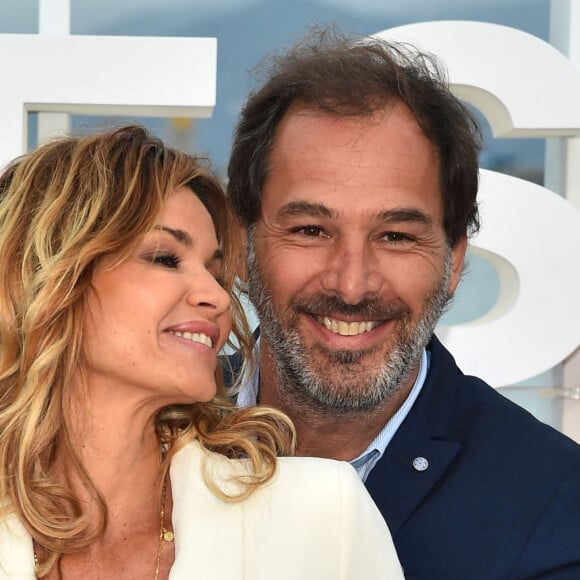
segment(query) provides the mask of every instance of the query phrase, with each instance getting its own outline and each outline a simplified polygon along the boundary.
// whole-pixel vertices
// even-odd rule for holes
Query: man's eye
[[[174,269],[178,268],[181,260],[177,255],[170,253],[160,253],[152,256],[151,260],[154,264],[158,264]]]
[[[322,228],[318,226],[301,226],[292,229],[292,233],[299,233],[305,236],[310,237],[321,237],[324,233]]]
[[[413,241],[413,237],[405,233],[397,232],[387,232],[381,235],[382,239],[390,243],[401,243]]]

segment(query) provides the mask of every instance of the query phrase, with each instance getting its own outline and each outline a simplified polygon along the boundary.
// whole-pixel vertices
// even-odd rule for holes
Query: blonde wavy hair
[[[71,406],[79,385],[72,379],[83,362],[83,341],[87,294],[95,266],[104,256],[114,256],[117,264],[129,256],[142,236],[152,230],[165,202],[179,186],[188,186],[210,212],[224,256],[224,287],[232,292],[243,252],[240,230],[218,181],[207,171],[205,161],[168,147],[141,127],[133,125],[90,136],[60,138],[13,162],[0,177],[0,379],[0,504],[5,514],[13,511],[49,557],[36,572],[44,576],[62,555],[86,548],[103,533],[107,518],[107,508],[76,453],[70,422]],[[227,494],[204,473],[207,483],[218,496],[231,501],[243,499],[274,476],[277,455],[292,454],[295,434],[289,421],[281,412],[264,408],[235,409],[225,395],[220,369],[215,373],[219,392],[212,402],[166,407],[157,414],[156,429],[160,445],[165,451],[159,478],[165,477],[172,455],[194,437],[207,449],[232,458],[247,458],[252,469],[243,478],[243,492],[233,497]],[[55,460],[63,454],[71,458],[98,506],[98,524],[56,475]],[[250,355],[252,340],[239,301],[232,295],[233,335],[246,356]]]

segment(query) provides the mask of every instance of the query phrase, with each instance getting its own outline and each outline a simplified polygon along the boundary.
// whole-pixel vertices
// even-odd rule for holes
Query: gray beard
[[[278,384],[274,386],[286,410],[291,409],[294,416],[298,413],[323,418],[337,417],[350,418],[362,418],[370,416],[395,396],[404,386],[416,367],[437,323],[449,302],[448,286],[451,270],[451,248],[446,251],[443,275],[436,288],[425,297],[423,309],[417,323],[413,325],[410,311],[403,303],[385,304],[378,300],[366,301],[357,305],[344,304],[338,297],[320,296],[293,300],[288,309],[288,319],[283,320],[276,310],[272,295],[255,257],[254,232],[251,227],[248,238],[248,278],[249,294],[258,314],[262,339],[267,344],[278,375]],[[323,369],[309,353],[296,329],[297,313],[326,312],[356,314],[367,320],[394,320],[396,324],[396,341],[381,365],[372,372],[364,366],[365,359],[373,355],[382,345],[369,350],[354,351],[350,350],[338,351],[318,347],[319,352],[324,355],[325,363]]]

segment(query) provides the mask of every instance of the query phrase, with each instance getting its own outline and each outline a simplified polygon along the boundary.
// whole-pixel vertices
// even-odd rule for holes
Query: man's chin
[[[309,375],[316,378],[322,383],[328,383],[335,384],[339,386],[348,383],[358,382],[359,380],[372,381],[375,376],[379,374],[384,365],[384,358],[379,360],[378,358],[372,357],[372,353],[361,351],[350,351],[339,351],[325,352],[324,355],[309,358],[304,365]]]
[[[318,359],[318,364],[327,370],[329,365],[339,365],[342,367],[347,367],[351,366],[363,372],[371,372],[384,364],[385,359],[389,357],[389,352],[392,350],[391,346],[384,342],[381,344],[377,344],[363,348],[332,348],[326,345],[320,344],[305,345],[304,352],[313,354],[313,358]]]

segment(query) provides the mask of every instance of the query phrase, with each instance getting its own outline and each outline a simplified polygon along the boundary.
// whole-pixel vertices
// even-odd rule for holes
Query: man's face
[[[272,356],[284,389],[294,389],[291,397],[322,413],[345,414],[371,410],[410,385],[422,351],[448,299],[458,283],[465,250],[465,240],[449,250],[444,230],[439,161],[436,149],[423,134],[408,108],[400,103],[367,117],[338,117],[311,110],[292,109],[279,125],[272,150],[270,171],[263,190],[261,216],[250,238],[249,291],[258,311],[266,356]]]

